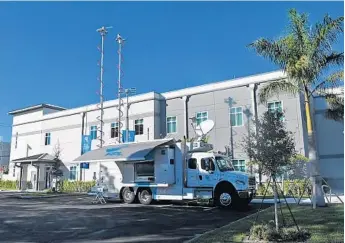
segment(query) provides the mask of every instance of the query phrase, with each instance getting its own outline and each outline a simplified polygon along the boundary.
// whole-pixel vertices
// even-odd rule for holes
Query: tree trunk
[[[274,199],[274,208],[275,222],[275,226],[278,233],[279,228],[278,217],[278,207],[277,203],[278,199],[277,189],[276,180],[274,176],[273,179],[273,183]]]
[[[315,210],[316,206],[322,207],[325,206],[325,200],[321,188],[322,182],[319,170],[318,159],[317,160],[316,148],[315,137],[313,131],[312,121],[310,109],[310,103],[309,98],[307,93],[306,92],[304,93],[305,99],[306,121],[307,121],[308,141],[308,157],[310,161],[311,165],[311,169],[310,174],[313,188],[312,197],[313,209],[314,207]]]

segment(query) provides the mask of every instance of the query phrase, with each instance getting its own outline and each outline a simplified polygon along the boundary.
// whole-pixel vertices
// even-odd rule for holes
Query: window
[[[11,176],[15,177],[16,175],[15,170],[15,166],[14,164],[13,171],[13,175]]]
[[[188,168],[191,169],[197,169],[197,160],[194,158],[190,158],[188,161]]]
[[[70,169],[69,176],[69,180],[76,180],[76,171],[77,167],[75,166],[71,166]]]
[[[118,122],[114,122],[116,123],[111,123],[111,138],[114,138],[119,136],[119,126]]]
[[[90,134],[91,140],[93,140],[97,139],[97,126],[91,126],[90,129]]]
[[[201,160],[201,168],[204,170],[209,171],[213,171],[215,170],[215,166],[213,162],[213,159],[211,158],[204,158],[202,159]]]
[[[176,116],[172,117],[167,117],[167,133],[176,133],[177,129],[177,125]]]
[[[240,171],[245,172],[246,170],[245,160],[239,160],[235,159],[237,160],[232,160],[232,162],[233,166],[236,171]]]
[[[282,107],[282,102],[280,101],[277,101],[273,102],[269,102],[268,105],[268,111],[271,112],[275,112],[280,111],[278,112],[283,112]],[[284,118],[282,115],[281,120],[285,119]]]
[[[142,163],[139,163],[135,164],[136,174],[138,176],[154,176],[154,166],[153,162],[146,162]]]
[[[277,101],[275,102],[269,102],[268,105],[268,110],[271,111],[278,111],[282,112],[282,106],[281,101]]]
[[[230,109],[230,118],[231,126],[242,126],[243,124],[243,112],[242,107],[234,107]]]
[[[208,119],[208,113],[207,111],[205,112],[200,112],[196,113],[196,122],[198,126],[201,122],[202,122]]]
[[[144,132],[143,119],[137,119],[139,120],[135,120],[135,135],[140,135],[144,134]]]
[[[50,145],[51,143],[51,134],[49,133],[45,133],[45,145]]]

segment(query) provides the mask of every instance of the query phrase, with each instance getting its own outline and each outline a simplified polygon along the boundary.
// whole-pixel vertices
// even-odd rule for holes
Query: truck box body
[[[249,198],[255,194],[255,190],[248,174],[232,170],[227,158],[223,155],[218,155],[207,150],[213,147],[206,144],[205,149],[198,143],[196,149],[192,143],[178,142],[172,139],[168,140],[158,140],[147,142],[125,144],[109,146],[93,151],[91,151],[77,158],[76,161],[99,163],[99,178],[98,185],[103,187],[108,198],[122,198],[124,189],[131,192],[136,195],[144,189],[149,193],[153,200],[183,200],[212,199],[222,191],[226,194],[236,198],[247,193]]]

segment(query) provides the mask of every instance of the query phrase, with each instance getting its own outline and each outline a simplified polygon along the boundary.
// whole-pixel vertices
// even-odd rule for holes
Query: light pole
[[[130,107],[129,102],[129,95],[132,95],[136,93],[136,88],[128,88],[130,89],[126,89],[124,90],[126,97],[126,142],[128,142],[129,138],[129,105]]]

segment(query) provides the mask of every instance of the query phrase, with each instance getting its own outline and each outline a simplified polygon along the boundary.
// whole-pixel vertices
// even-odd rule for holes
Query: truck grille
[[[248,181],[249,179],[248,183],[250,188],[255,188],[256,186],[256,181],[255,176],[253,176],[249,177]]]

